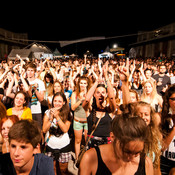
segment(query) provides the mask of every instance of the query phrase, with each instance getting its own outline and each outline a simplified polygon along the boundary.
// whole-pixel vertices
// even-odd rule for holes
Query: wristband
[[[57,121],[57,124],[61,119],[60,117]]]

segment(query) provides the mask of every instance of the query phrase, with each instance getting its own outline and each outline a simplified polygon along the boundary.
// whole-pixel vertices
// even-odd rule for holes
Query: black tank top
[[[111,122],[112,121],[111,117],[110,117],[108,112],[105,112],[105,116],[101,118],[101,119],[98,125],[93,134],[93,136],[104,137],[108,137],[110,136]],[[91,112],[87,119],[88,125],[88,135],[90,135],[92,131],[93,121],[93,117],[92,112]],[[95,124],[96,124],[99,118],[96,117],[96,121]]]
[[[96,153],[97,151],[98,162],[98,166],[97,170],[96,175],[112,175],[112,174],[103,161],[101,155],[99,147],[95,147]],[[138,168],[136,173],[134,174],[137,175],[146,175],[145,170],[145,157],[143,153],[140,157],[139,167]]]

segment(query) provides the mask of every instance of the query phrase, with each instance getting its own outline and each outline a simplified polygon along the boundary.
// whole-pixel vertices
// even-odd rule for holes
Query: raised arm
[[[7,67],[4,72],[0,77],[0,81],[2,81],[5,76],[6,76],[9,71],[9,68]]]
[[[15,95],[16,94],[12,93],[12,89],[15,81],[14,76],[15,75],[9,75],[11,78],[11,82],[9,78],[8,80],[9,82],[8,87],[6,92],[6,96],[12,98],[16,97],[15,96]]]
[[[131,82],[132,81],[132,77],[135,70],[135,59],[133,62],[133,68],[129,76],[129,77],[128,81]]]
[[[144,82],[147,80],[145,76],[143,67],[143,63],[142,61],[141,66],[139,69]]]
[[[25,91],[28,93],[29,97],[32,97],[32,92],[30,86],[31,85],[28,85],[24,77],[25,71],[25,69],[23,69],[22,68],[20,77],[24,87]]]
[[[122,90],[123,104],[128,104],[130,100],[129,89],[129,84],[128,80],[129,74],[129,59],[127,59],[126,66],[127,67],[120,67],[118,68],[120,80],[122,81],[122,86],[121,88]]]
[[[82,104],[82,108],[83,107],[85,111],[88,111],[90,102],[92,97],[93,97],[93,95],[99,83],[99,80],[96,80],[96,81],[93,85],[89,90],[86,95],[85,99]]]
[[[106,83],[107,87],[107,91],[109,100],[109,104],[110,112],[114,112],[116,109],[116,104],[114,92],[113,87],[109,79],[108,75],[107,71],[108,73],[108,60],[103,67],[103,73]]]
[[[165,151],[168,147],[175,135],[175,127],[174,125],[171,131],[163,140],[163,146],[162,151]]]
[[[41,89],[38,90],[37,86],[38,88],[38,83],[35,83],[34,86],[34,91],[37,97],[40,102],[44,100],[44,96],[45,88],[43,89],[44,88],[42,87],[42,89]],[[43,82],[39,84],[42,86],[43,86],[44,86],[44,83]],[[39,88],[40,88],[40,87],[39,86]]]

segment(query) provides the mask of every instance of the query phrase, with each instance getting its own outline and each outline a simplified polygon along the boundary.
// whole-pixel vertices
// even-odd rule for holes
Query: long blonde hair
[[[155,119],[155,114],[156,114],[154,110],[151,106],[151,105],[145,102],[141,101],[138,102],[130,103],[124,106],[123,110],[124,112],[128,112],[131,116],[139,116],[139,112],[138,114],[139,108],[147,107],[150,108],[150,123],[147,128],[150,135],[149,142],[150,140],[148,147],[145,148],[145,152],[152,160],[154,159],[153,165],[155,169],[156,168],[157,168],[160,162],[161,149],[162,145],[162,136],[161,132],[159,128],[159,126],[157,126],[156,117]]]
[[[160,160],[161,150],[162,142],[161,138],[162,140],[162,135],[160,130],[156,123],[155,112],[153,108],[152,109],[151,105],[145,102],[141,101],[140,101],[136,103],[135,109],[136,115],[138,111],[138,108],[142,108],[142,107],[146,106],[150,108],[150,116],[151,120],[149,126],[148,124],[148,128],[150,129],[151,136],[151,140],[152,140],[150,147],[150,150],[147,150],[147,152],[150,158],[153,160],[153,154],[155,154],[155,159],[153,163],[154,168],[157,168]]]
[[[150,83],[153,89],[150,96],[151,98],[151,102],[157,95],[157,91],[155,82],[151,80],[148,80],[144,82],[143,87],[143,92],[141,96],[141,100],[144,101],[145,101],[145,100],[148,96],[146,93],[145,89],[145,85],[148,83]]]

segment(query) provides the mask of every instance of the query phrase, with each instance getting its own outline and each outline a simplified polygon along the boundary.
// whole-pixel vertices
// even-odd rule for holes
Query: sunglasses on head
[[[173,101],[175,101],[175,97],[173,98],[168,98],[171,99]]]

